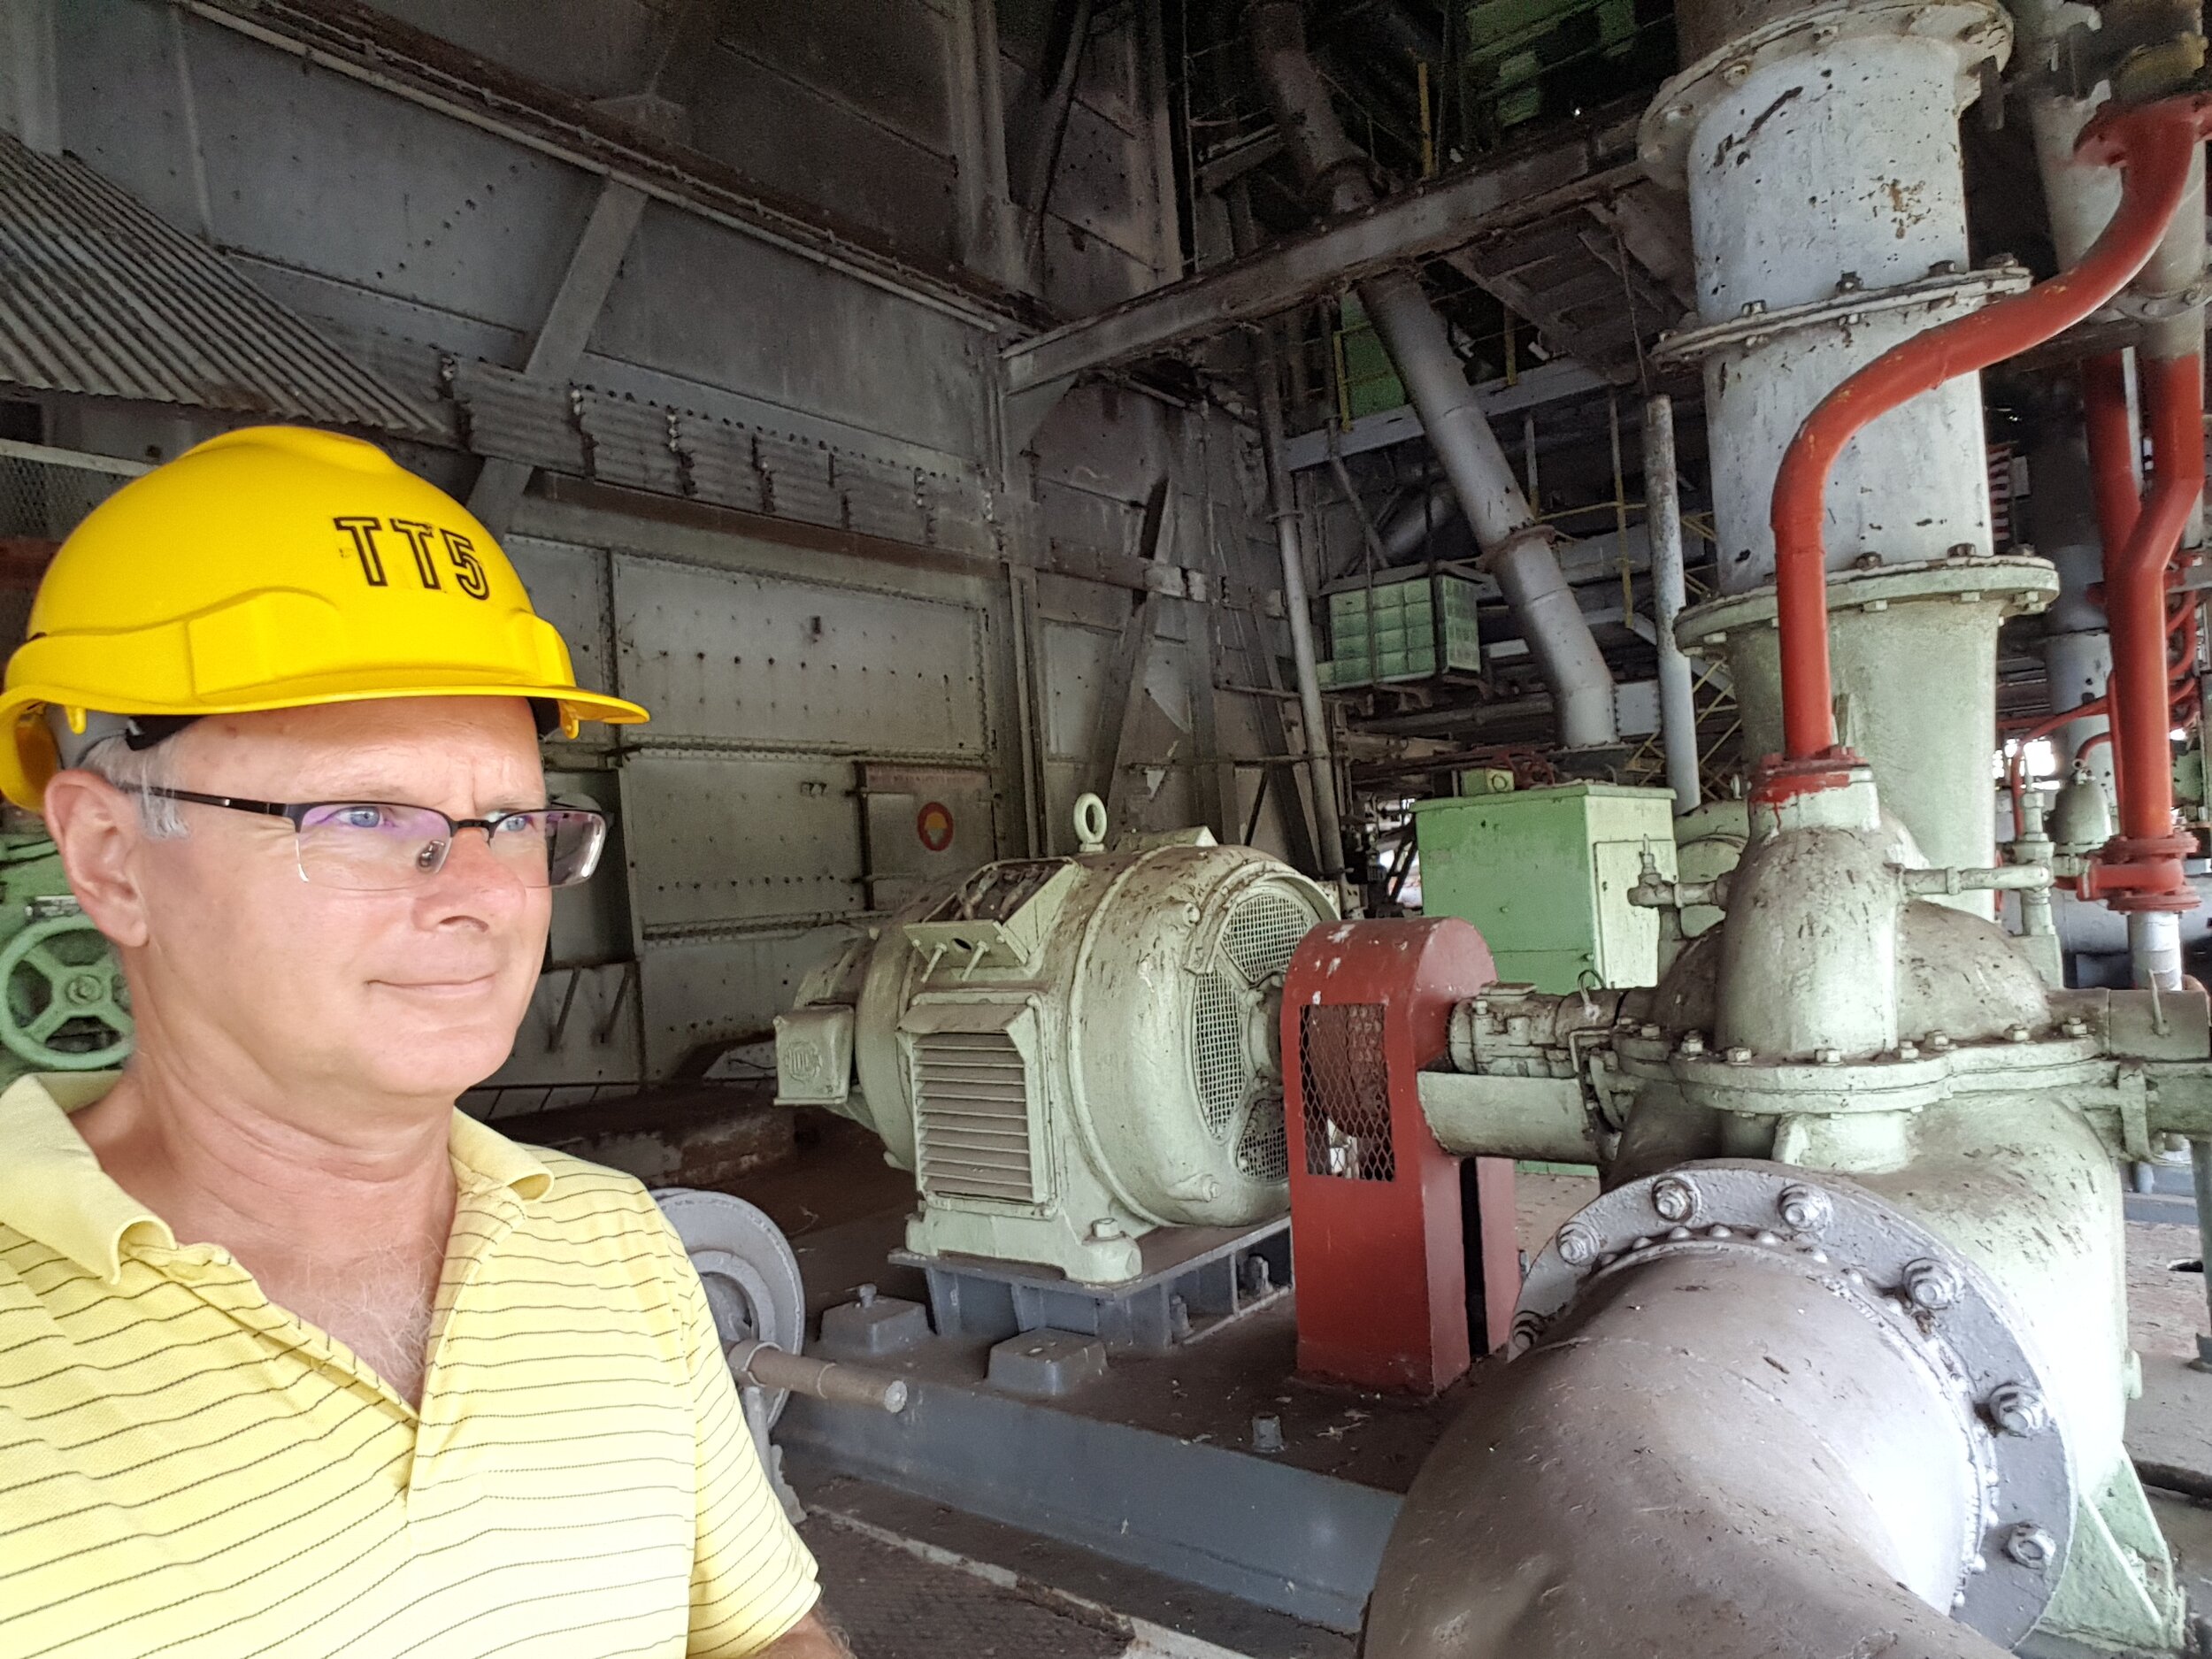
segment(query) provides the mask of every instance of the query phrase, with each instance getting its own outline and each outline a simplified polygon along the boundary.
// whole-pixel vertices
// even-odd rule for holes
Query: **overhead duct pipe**
[[[1380,526],[1380,537],[1386,559],[1394,564],[1409,560],[1423,549],[1444,518],[1453,509],[1455,498],[1450,481],[1442,480],[1421,488],[1409,502],[1388,516]]]
[[[1563,748],[1607,749],[1618,740],[1612,678],[1594,638],[1559,568],[1551,532],[1541,526],[1476,401],[1443,324],[1411,273],[1394,270],[1360,282],[1356,291],[1394,365],[1476,537],[1485,567],[1494,576],[1554,699]],[[1285,142],[1317,206],[1335,215],[1356,212],[1378,200],[1363,157],[1346,136],[1305,44],[1302,9],[1296,0],[1261,0],[1248,13],[1248,29],[1260,78]]]

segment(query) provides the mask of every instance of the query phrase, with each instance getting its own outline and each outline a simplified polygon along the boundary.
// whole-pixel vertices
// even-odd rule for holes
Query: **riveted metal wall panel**
[[[163,7],[133,4],[60,8],[65,142],[102,173],[190,225],[204,200],[211,237],[236,257],[328,282],[327,304],[360,320],[358,294],[424,310],[391,330],[469,357],[490,353],[517,363],[549,304],[600,185],[594,174],[185,16],[175,27],[187,49],[180,65]],[[649,205],[592,338],[593,353],[700,387],[733,391],[772,406],[973,460],[987,454],[990,340],[968,323],[679,209]]]
[[[962,322],[831,273],[810,260],[679,212],[648,211],[594,334],[593,351],[710,384],[737,388],[772,403],[970,457],[986,454],[988,336]]]
[[[429,113],[369,85],[311,69],[219,27],[189,17],[181,20],[214,237],[220,245],[531,334],[543,317],[600,188],[596,178],[493,134]],[[86,159],[126,183],[139,172],[170,173],[179,165],[176,150],[158,149],[92,86],[86,93],[108,117]],[[66,14],[127,13],[155,8],[130,4],[59,7]],[[177,107],[183,94],[173,73],[170,87],[148,86],[158,106]],[[92,74],[112,58],[106,43],[87,40]],[[65,115],[65,142],[79,144],[76,117]],[[74,20],[88,32],[110,27],[94,15]]]
[[[620,685],[656,713],[649,741],[689,740],[767,748],[795,748],[879,756],[984,757],[990,744],[984,683],[984,618],[966,606],[891,594],[625,557],[615,574]]]
[[[512,534],[503,541],[539,614],[554,624],[569,647],[578,684],[607,689],[615,682],[607,556],[602,549]]]
[[[613,97],[634,92],[650,78],[667,34],[684,7],[684,0],[529,0],[528,4],[456,4],[453,0],[364,0],[372,8],[548,85],[585,98]]]
[[[815,0],[804,7],[749,6],[728,9],[721,32],[720,43],[852,108],[915,144],[949,156],[952,147],[946,88],[946,22],[938,9],[922,0]]]
[[[915,766],[869,762],[857,769],[868,908],[878,912],[896,910],[931,887],[950,886],[995,856],[992,778],[984,767]]]
[[[746,50],[725,50],[715,53],[716,73],[702,89],[692,111],[695,141],[708,152],[737,159],[765,185],[824,204],[917,255],[949,261],[957,257],[954,204],[956,169],[949,157],[898,132],[848,97],[795,81]],[[748,16],[782,16],[804,27],[818,27],[817,7],[746,8]],[[942,46],[933,46],[926,64],[933,69],[942,64]]]
[[[649,1075],[666,1078],[692,1056],[735,1042],[763,1040],[772,1033],[774,1015],[790,1007],[803,975],[831,958],[853,937],[852,926],[826,926],[786,933],[772,932],[665,942],[649,949],[641,964],[647,1068]]]
[[[640,923],[649,947],[657,937],[849,914],[864,909],[858,813],[851,761],[818,757],[643,752],[629,754],[622,769],[625,822]]]
[[[1099,701],[1110,675],[1118,641],[1115,633],[1048,620],[1041,626],[1041,667],[1046,696],[1045,748],[1048,759],[1084,762],[1091,757],[1099,719]]]
[[[509,1060],[488,1083],[497,1088],[524,1085],[572,1085],[632,1082],[644,1075],[639,1012],[640,975],[638,962],[630,959],[597,964],[549,969],[539,980]]]

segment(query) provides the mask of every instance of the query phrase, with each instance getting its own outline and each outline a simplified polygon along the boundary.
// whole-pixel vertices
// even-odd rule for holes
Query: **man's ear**
[[[146,908],[138,880],[136,855],[146,841],[136,801],[87,770],[60,771],[47,784],[42,802],[46,826],[59,849],[68,879],[88,919],[119,948],[144,945],[150,934]]]

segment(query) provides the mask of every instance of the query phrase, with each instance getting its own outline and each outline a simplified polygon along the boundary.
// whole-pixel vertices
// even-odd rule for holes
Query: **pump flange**
[[[1611,1190],[1571,1219],[1531,1264],[1515,1316],[1513,1353],[1533,1348],[1588,1283],[1671,1255],[1691,1253],[1725,1261],[1755,1252],[1763,1265],[1780,1264],[1852,1302],[1926,1362],[1930,1383],[1955,1404],[1983,1489],[1976,1537],[1962,1540],[1952,1616],[2009,1649],[2032,1629],[2055,1591],[2071,1537],[2077,1485],[2065,1425],[2041,1406],[2052,1397],[2043,1366],[2029,1348],[1994,1283],[1962,1253],[1887,1202],[1843,1176],[1767,1162],[1718,1161],[1685,1164]]]

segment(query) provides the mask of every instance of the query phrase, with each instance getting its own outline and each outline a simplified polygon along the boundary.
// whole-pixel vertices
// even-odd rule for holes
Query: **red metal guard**
[[[1470,1243],[1479,1243],[1487,1348],[1507,1341],[1520,1279],[1510,1160],[1477,1159],[1471,1200],[1463,1195],[1460,1161],[1439,1147],[1418,1103],[1417,1071],[1446,1053],[1450,1010],[1496,980],[1494,964],[1478,931],[1455,918],[1333,924],[1310,932],[1292,960],[1285,986],[1282,1029],[1300,1373],[1379,1391],[1435,1394],[1463,1373],[1471,1361],[1467,1284]]]

